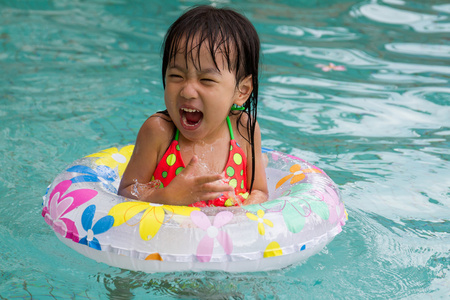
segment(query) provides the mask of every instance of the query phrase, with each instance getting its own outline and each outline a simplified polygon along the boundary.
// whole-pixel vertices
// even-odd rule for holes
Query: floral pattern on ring
[[[138,201],[132,201],[120,203],[111,208],[108,214],[114,217],[114,227],[119,226],[125,223],[130,226],[134,226],[139,225],[139,229],[140,237],[144,240],[151,240],[157,234],[165,220],[167,211],[169,218],[175,214],[179,215],[188,216],[194,211],[197,211],[201,209],[195,207],[164,205]],[[140,221],[135,224],[130,224],[129,221],[140,212],[144,212],[140,219]]]
[[[95,157],[99,158],[94,162],[98,165],[102,165],[107,166],[112,169],[118,168],[118,173],[121,178],[127,166],[132,154],[134,149],[134,145],[129,145],[124,147],[119,150],[115,147],[109,148],[93,154],[86,156],[87,157]]]

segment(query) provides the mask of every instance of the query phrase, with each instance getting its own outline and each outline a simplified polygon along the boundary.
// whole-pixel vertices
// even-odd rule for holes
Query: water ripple
[[[429,72],[448,75],[450,72],[450,67],[443,65],[435,65],[412,63],[401,63],[387,60],[371,56],[366,52],[353,49],[343,49],[310,47],[288,46],[264,44],[263,47],[263,54],[265,55],[265,59],[268,59],[269,55],[277,55],[284,54],[293,57],[292,60],[296,57],[305,57],[314,59],[317,61],[332,61],[336,63],[341,63],[354,68],[365,68],[385,70],[395,70],[405,74],[418,73],[424,73]]]
[[[315,28],[309,27],[291,26],[283,25],[279,26],[275,29],[279,34],[297,37],[302,37],[302,40],[315,40],[328,41],[349,40],[353,40],[359,38],[358,34],[354,32],[350,32],[348,28],[338,27]]]
[[[448,20],[447,16],[415,12],[407,9],[402,9],[398,7],[394,8],[389,6],[376,3],[368,3],[370,4],[365,4],[354,7],[350,14],[354,17],[364,17],[372,21],[379,23],[393,25],[407,25],[417,32],[422,33],[437,33],[450,32],[450,23],[444,23],[443,21]]]
[[[390,43],[385,45],[386,50],[398,53],[406,54],[411,55],[428,56],[440,58],[450,58],[450,46],[446,45],[419,44],[417,43]]]

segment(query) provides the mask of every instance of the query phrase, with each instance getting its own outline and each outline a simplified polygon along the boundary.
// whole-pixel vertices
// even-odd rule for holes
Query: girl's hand
[[[198,156],[193,156],[191,160],[184,170],[179,173],[171,182],[168,186],[162,189],[158,189],[147,198],[139,199],[144,201],[155,202],[173,205],[189,205],[196,202],[216,199],[226,192],[233,192],[234,188],[223,182],[221,174],[207,175],[200,175],[201,171],[201,167],[198,163]]]
[[[201,175],[201,166],[198,165],[198,156],[193,156],[186,168],[177,175],[167,187],[168,196],[172,198],[175,203],[173,204],[184,205],[189,205],[196,202],[201,201],[213,200],[221,196],[223,193],[233,191],[234,188],[223,182],[221,174],[207,175]]]

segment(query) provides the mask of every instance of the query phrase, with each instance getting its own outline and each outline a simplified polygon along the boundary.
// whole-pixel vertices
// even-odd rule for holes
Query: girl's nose
[[[186,99],[192,99],[196,98],[198,94],[197,92],[195,83],[193,81],[187,80],[180,93],[181,96]]]

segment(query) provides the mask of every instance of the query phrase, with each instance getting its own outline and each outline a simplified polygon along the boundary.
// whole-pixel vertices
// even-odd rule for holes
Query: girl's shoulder
[[[149,134],[154,135],[159,135],[167,133],[172,134],[173,134],[175,128],[174,124],[169,116],[165,114],[158,112],[149,117],[144,123],[141,128],[141,131],[143,131]]]
[[[139,129],[137,144],[144,145],[148,149],[147,147],[157,150],[158,153],[163,150],[165,150],[172,140],[174,136],[175,132],[175,128],[174,124],[169,116],[162,113],[155,113],[146,120],[141,127],[140,131]]]

